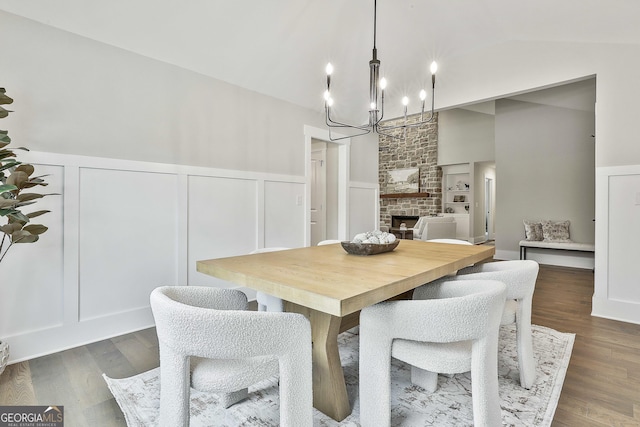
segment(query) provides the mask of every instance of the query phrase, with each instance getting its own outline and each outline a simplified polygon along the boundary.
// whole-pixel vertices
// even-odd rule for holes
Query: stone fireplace
[[[380,200],[380,225],[390,229],[400,227],[393,224],[393,217],[399,217],[403,216],[416,217],[434,215],[442,212],[442,170],[437,164],[438,132],[438,123],[437,118],[432,122],[419,127],[407,129],[406,134],[398,133],[396,138],[381,135],[379,139],[379,180],[382,189],[385,174],[390,170],[410,168],[420,168],[419,194],[409,196],[400,194],[396,196],[385,194]],[[412,116],[408,118],[409,122],[416,122],[419,116]],[[391,125],[400,124],[398,120],[385,123]],[[410,229],[411,221],[404,221]]]

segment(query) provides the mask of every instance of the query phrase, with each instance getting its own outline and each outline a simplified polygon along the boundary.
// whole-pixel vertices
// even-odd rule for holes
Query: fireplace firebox
[[[404,223],[407,228],[413,228],[417,222],[419,218],[419,216],[396,215],[392,215],[391,220],[391,229],[399,229],[401,224]]]

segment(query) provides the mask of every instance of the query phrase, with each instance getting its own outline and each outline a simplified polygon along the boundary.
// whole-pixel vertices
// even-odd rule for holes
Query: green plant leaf
[[[37,199],[44,197],[44,195],[36,193],[22,193],[17,196],[16,199],[21,202],[25,202]]]
[[[39,178],[32,178],[27,181],[27,182],[23,184],[23,189],[31,188],[37,186],[46,186],[49,184],[43,180]]]
[[[7,163],[0,166],[0,171],[2,171],[8,169],[17,165],[21,163],[13,161],[12,160],[11,158]],[[0,162],[2,162],[1,159]]]
[[[34,235],[28,232],[23,230],[19,230],[11,234],[11,238],[13,243],[32,243],[38,240],[38,235]]]
[[[13,99],[6,95],[6,89],[4,88],[0,88],[0,104],[9,104],[13,103]]]
[[[0,118],[4,118],[8,116],[9,112],[13,112],[12,111],[4,109],[3,107],[0,107]]]
[[[36,203],[37,200],[34,200],[30,201],[22,201],[17,203],[15,207],[16,209],[19,208]]]
[[[19,201],[12,199],[10,199],[0,198],[0,209],[14,208],[17,204],[18,206]]]
[[[15,185],[11,185],[4,184],[0,185],[0,194],[11,191],[17,190],[17,188]]]
[[[3,159],[13,158],[17,155],[10,150],[0,150],[0,160],[7,161]]]
[[[18,223],[22,226],[21,227],[25,225],[29,222],[29,218],[27,217],[19,211],[15,210],[14,212],[7,216],[8,218],[8,223]]]
[[[16,223],[11,223],[0,226],[0,230],[5,233],[10,235],[15,232],[21,229],[22,229],[23,225],[19,223],[15,222]]]
[[[18,210],[14,210],[14,212],[12,212],[7,215],[10,219],[21,222],[25,223],[29,223],[29,218],[24,214]]]
[[[30,224],[25,226],[24,226],[23,230],[28,232],[34,235],[37,235],[42,234],[48,230],[48,227],[45,226],[40,224]]]
[[[30,176],[34,173],[35,169],[33,165],[29,164],[22,164],[16,168],[15,171],[18,172],[23,172]]]
[[[11,173],[11,175],[7,179],[6,184],[16,185],[19,189],[28,181],[28,176],[29,175],[24,172],[20,171],[15,171]]]
[[[0,216],[7,216],[13,213],[19,212],[12,208],[0,208]]]
[[[48,210],[42,210],[38,211],[32,212],[26,215],[29,218],[34,218],[39,216],[51,212]]]

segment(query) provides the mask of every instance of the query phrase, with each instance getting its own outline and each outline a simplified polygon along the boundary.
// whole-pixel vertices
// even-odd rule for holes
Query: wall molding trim
[[[640,230],[634,223],[640,210],[640,193],[637,189],[640,184],[640,164],[606,167],[596,167],[596,212],[595,235],[596,250],[595,254],[594,295],[592,301],[592,315],[605,318],[640,324],[640,293],[634,285],[638,282],[636,251],[631,249],[640,236]]]

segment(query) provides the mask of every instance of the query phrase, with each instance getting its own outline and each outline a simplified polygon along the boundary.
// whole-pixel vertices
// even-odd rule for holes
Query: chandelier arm
[[[333,138],[331,134],[331,127],[329,129],[329,140],[332,141],[337,141],[354,137],[365,135],[371,133],[371,129],[367,129],[366,131],[354,134],[344,136],[336,138]],[[335,127],[336,126],[331,126],[333,127]]]
[[[406,135],[394,135],[390,133],[386,133],[383,128],[382,132],[378,127],[376,127],[375,132],[380,135],[386,137],[396,140],[400,140],[406,137],[404,136]]]
[[[329,110],[327,107],[326,112],[326,119],[325,121],[328,127],[349,128],[351,128],[361,130],[369,130],[365,133],[369,133],[371,132],[370,125],[363,125],[361,126],[343,123],[331,119]]]
[[[386,131],[405,128],[412,128],[419,127],[425,124],[427,124],[433,122],[435,115],[431,114],[431,115],[428,119],[420,121],[421,122],[411,123],[406,123],[401,125],[389,126],[378,125],[377,128]]]

